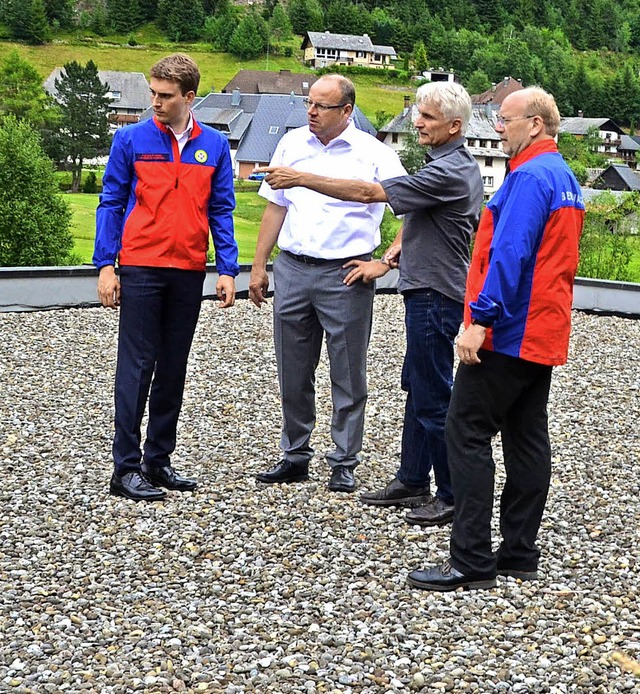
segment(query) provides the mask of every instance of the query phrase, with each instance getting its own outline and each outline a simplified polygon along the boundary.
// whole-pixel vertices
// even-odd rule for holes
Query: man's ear
[[[186,100],[187,104],[192,104],[194,100],[196,95],[194,91],[191,90],[184,95]]]
[[[462,120],[459,118],[455,118],[451,123],[449,130],[450,135],[455,135],[460,133],[462,124]]]

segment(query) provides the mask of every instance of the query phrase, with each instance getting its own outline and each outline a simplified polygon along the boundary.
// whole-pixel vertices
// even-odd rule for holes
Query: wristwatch
[[[493,324],[487,321],[483,321],[476,319],[471,319],[471,324],[475,325],[479,325],[485,328],[491,328]]]

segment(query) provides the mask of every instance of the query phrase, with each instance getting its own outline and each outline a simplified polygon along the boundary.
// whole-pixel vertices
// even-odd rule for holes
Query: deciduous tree
[[[74,245],[70,231],[71,211],[59,192],[54,176],[52,163],[43,150],[37,133],[27,121],[8,116],[0,126],[0,266],[50,266],[70,264],[75,261],[69,256]]]

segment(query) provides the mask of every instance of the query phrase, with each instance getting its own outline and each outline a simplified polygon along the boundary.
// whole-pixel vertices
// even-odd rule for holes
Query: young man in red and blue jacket
[[[180,476],[171,465],[170,457],[175,447],[177,423],[182,403],[188,357],[200,309],[205,273],[209,231],[213,239],[219,278],[215,289],[223,309],[235,304],[235,278],[239,270],[232,215],[235,205],[232,167],[228,142],[221,133],[196,121],[190,109],[196,95],[200,77],[196,63],[186,55],[176,53],[159,61],[150,70],[150,86],[154,118],[116,131],[103,180],[103,189],[96,215],[97,227],[93,263],[99,268],[98,295],[103,307],[120,308],[118,351],[115,385],[115,433],[113,445],[114,469],[110,484],[110,493],[136,500],[157,500],[166,497],[163,488],[186,491],[196,489],[196,480]],[[148,398],[149,412],[144,454],[141,450],[141,423]]]
[[[510,161],[510,173],[483,213],[475,242],[465,296],[465,329],[456,346],[461,363],[457,371],[445,431],[455,504],[449,559],[441,565],[409,573],[408,582],[418,588],[444,591],[459,588],[484,588],[496,586],[496,575],[512,576],[524,580],[536,579],[540,552],[535,544],[550,484],[551,454],[546,415],[553,366],[567,362],[574,278],[577,267],[579,240],[585,216],[580,186],[559,153],[554,140],[561,120],[553,97],[537,87],[514,92],[504,99],[496,127]],[[496,554],[492,551],[491,522],[494,488],[494,466],[490,439],[501,431],[506,480],[500,503],[500,526],[502,541]]]

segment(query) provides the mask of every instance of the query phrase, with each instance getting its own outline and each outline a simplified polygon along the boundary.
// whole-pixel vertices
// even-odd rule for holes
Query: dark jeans
[[[448,465],[444,434],[445,421],[450,399],[453,376],[454,340],[458,332],[463,315],[463,305],[434,290],[426,289],[404,291],[406,334],[407,346],[402,373],[402,387],[407,393],[402,440],[401,465],[396,476],[405,485],[429,487],[429,473],[433,468],[437,489],[436,496],[449,504],[453,504],[453,496]]]
[[[481,364],[472,366],[461,364],[458,368],[446,425],[446,437],[456,508],[451,537],[452,565],[466,575],[495,575],[496,567],[530,570],[536,570],[540,553],[535,543],[548,493],[551,470],[551,453],[548,432],[547,407],[552,371],[551,367],[493,352],[480,350]],[[500,526],[502,541],[496,557],[492,551],[491,530],[495,468],[492,455],[491,438],[501,431],[506,478],[500,504]]]
[[[205,272],[166,268],[137,267],[127,266],[120,269],[121,295],[118,352],[115,383],[115,430],[113,453],[116,474],[140,469],[141,453],[141,424],[147,400],[149,398],[149,417],[144,452],[145,463],[154,466],[168,465],[176,442],[176,429],[182,403],[188,357],[200,309]]]

